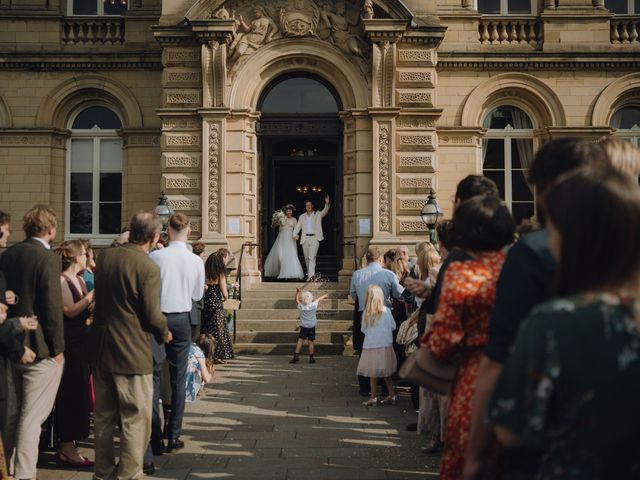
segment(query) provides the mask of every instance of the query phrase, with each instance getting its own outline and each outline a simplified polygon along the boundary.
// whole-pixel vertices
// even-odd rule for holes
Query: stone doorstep
[[[237,332],[267,332],[271,331],[280,332],[298,332],[299,328],[299,322],[297,318],[293,319],[255,319],[251,320],[237,319]],[[352,320],[337,320],[319,319],[316,328],[316,332],[339,331],[348,331],[352,325]]]
[[[275,290],[255,290],[243,291],[242,298],[243,300],[266,299],[274,299],[293,300],[295,295],[295,287],[287,290],[283,290],[279,289]],[[327,294],[329,298],[342,299],[347,299],[349,293],[348,289],[329,289],[325,290],[313,290],[314,298]]]
[[[251,310],[239,309],[236,314],[237,321],[248,320],[285,320],[289,319],[296,320],[299,318],[299,313],[297,309],[266,309],[259,309]],[[317,315],[317,320],[351,320],[353,317],[353,310],[318,310]]]
[[[284,331],[238,331],[236,339],[237,343],[296,343],[298,338],[298,332]],[[335,331],[330,331],[316,332],[316,341],[319,343],[324,343],[341,344],[345,345],[351,336],[351,331]]]
[[[252,355],[292,355],[295,349],[295,343],[237,343],[233,345],[235,354]],[[354,352],[352,347],[338,344],[314,343],[314,347],[316,355],[334,355],[351,356]],[[308,351],[305,345],[302,350],[301,363],[308,361],[305,357],[308,356]],[[319,363],[322,360],[318,359]]]

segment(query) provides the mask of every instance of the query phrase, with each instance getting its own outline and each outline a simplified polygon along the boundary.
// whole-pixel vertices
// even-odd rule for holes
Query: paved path
[[[398,406],[363,407],[355,383],[356,357],[320,357],[315,365],[308,364],[305,355],[297,365],[288,364],[289,356],[244,356],[219,367],[212,386],[192,404],[187,404],[183,434],[186,448],[178,453],[155,458],[157,471],[153,478],[178,480],[239,479],[280,479],[284,480],[307,479],[400,479],[437,478],[438,457],[423,455],[418,448],[423,443],[416,433],[405,432],[405,425],[416,420],[407,392],[401,392]],[[90,480],[90,472],[51,469],[48,456],[43,456],[38,475],[38,480]],[[92,457],[90,448],[81,451]]]

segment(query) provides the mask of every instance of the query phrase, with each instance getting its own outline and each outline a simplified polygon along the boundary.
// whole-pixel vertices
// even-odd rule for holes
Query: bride
[[[266,259],[265,264],[265,277],[276,277],[279,279],[301,279],[305,277],[298,256],[297,244],[293,237],[293,230],[297,222],[293,216],[294,206],[290,204],[283,207],[286,216],[280,221],[279,232],[275,242]]]

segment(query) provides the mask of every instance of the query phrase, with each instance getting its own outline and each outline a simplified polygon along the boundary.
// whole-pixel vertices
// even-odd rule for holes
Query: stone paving
[[[416,417],[407,392],[400,391],[398,406],[364,407],[355,382],[356,357],[331,356],[319,357],[316,365],[307,363],[308,357],[302,356],[300,364],[290,365],[285,356],[242,356],[217,369],[214,381],[195,403],[187,404],[182,438],[186,444],[185,449],[177,453],[154,458],[157,470],[153,478],[177,480],[240,479],[308,479],[312,480],[437,478],[438,457],[424,455],[419,450],[422,440],[414,433],[404,431],[406,424],[415,421]],[[43,453],[38,474],[38,480],[89,480],[92,472],[56,469],[51,462],[52,456]],[[94,458],[90,443],[83,446],[82,453]]]

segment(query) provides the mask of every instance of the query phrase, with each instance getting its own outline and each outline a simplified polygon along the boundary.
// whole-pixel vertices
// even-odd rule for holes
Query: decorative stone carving
[[[379,200],[379,228],[381,232],[391,232],[390,216],[391,210],[391,193],[390,170],[391,166],[390,161],[390,126],[387,124],[381,124],[379,127],[378,137],[379,149],[378,159],[379,163],[379,186],[378,190]]]
[[[200,177],[183,174],[163,174],[164,182],[164,188],[168,190],[176,189],[180,190],[189,189],[200,189]]]
[[[201,221],[199,218],[195,218],[191,217],[189,220],[192,231],[195,232],[201,233],[202,232],[201,225]]]
[[[433,178],[429,176],[414,176],[398,176],[398,186],[400,190],[428,190],[433,188]]]
[[[179,48],[165,48],[163,51],[163,63],[166,65],[172,64],[193,63],[200,63],[200,54],[199,50],[195,49]]]
[[[418,153],[414,154],[402,154],[398,155],[398,166],[400,170],[411,170],[426,171],[430,173],[435,172],[435,162],[433,154],[427,154]]]
[[[288,0],[285,6],[281,7],[280,14],[280,23],[283,36],[289,37],[316,36],[320,17],[320,10],[314,2],[310,0]]]
[[[184,134],[164,133],[165,141],[167,146],[200,146],[200,134]]]
[[[435,128],[435,119],[426,117],[404,116],[399,116],[396,121],[396,125],[398,129],[415,129],[419,130],[424,129]]]
[[[220,142],[221,128],[219,123],[209,123],[209,157],[208,161],[209,163],[208,184],[209,182],[208,203],[209,231],[214,232],[221,233],[220,210]]]
[[[399,233],[419,233],[428,232],[428,227],[423,221],[419,220],[401,220],[398,222],[399,226]]]
[[[193,169],[199,169],[201,162],[201,154],[195,153],[179,152],[181,153],[163,153],[162,158],[165,167],[168,168]]]
[[[187,70],[185,71],[171,71],[165,72],[165,83],[200,83],[201,79],[201,74],[199,70]]]
[[[363,38],[362,17],[373,13],[373,0],[364,0],[364,4],[356,2],[317,0],[275,0],[250,2],[245,0],[237,0],[232,3],[238,7],[236,9],[222,8],[210,15],[224,20],[237,19],[234,37],[229,49],[229,63],[234,64],[243,57],[254,52],[263,46],[277,39],[291,37],[314,37],[331,43],[348,55],[358,57],[361,61],[369,54],[369,45]]]
[[[428,200],[425,198],[403,198],[399,200],[399,207],[400,211],[415,211],[420,212]]]
[[[414,134],[402,134],[398,135],[398,141],[399,147],[427,147],[432,148],[434,143],[433,134],[420,134],[416,133]]]
[[[478,146],[478,141],[476,137],[472,136],[464,136],[456,135],[452,136],[444,135],[439,138],[439,143],[449,146],[458,145],[465,146],[474,145]]]
[[[235,39],[231,46],[230,53],[230,59],[233,63],[243,56],[251,53],[275,38],[279,38],[280,34],[277,25],[267,13],[265,7],[261,6],[257,6],[252,10],[255,17],[248,25],[245,21],[242,15],[238,16],[239,28],[243,33],[237,34]]]
[[[329,10],[326,3],[321,13],[321,17],[325,24],[329,30],[329,37],[334,44],[348,54],[360,57],[365,57],[367,45],[361,38],[350,32],[350,27],[355,27],[358,23],[351,23],[347,17],[346,7],[344,2],[336,3],[333,13]]]
[[[201,96],[199,92],[168,92],[166,95],[166,104],[201,104]]]
[[[400,49],[398,53],[398,59],[399,63],[404,64],[426,64],[433,65],[434,63],[433,55],[431,50],[421,49]]]
[[[169,196],[168,202],[174,210],[187,211],[199,211],[201,207],[201,203],[200,198],[196,197],[178,196]]]
[[[200,130],[201,124],[199,120],[192,118],[172,118],[163,120],[162,126],[163,130]]]
[[[413,106],[432,105],[432,97],[431,93],[419,91],[412,91],[408,92],[398,92],[398,103],[403,106]]]
[[[364,0],[363,4],[362,13],[362,18],[366,20],[368,20],[374,18],[374,13],[373,0]]]
[[[51,137],[43,135],[34,135],[30,133],[29,135],[4,135],[0,136],[0,145],[11,146],[49,146],[51,143]]]
[[[418,70],[400,70],[398,73],[398,81],[403,84],[408,84],[415,85],[420,84],[433,85],[432,75],[432,71]]]

